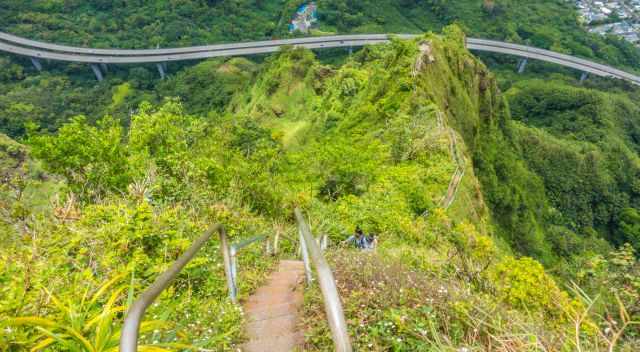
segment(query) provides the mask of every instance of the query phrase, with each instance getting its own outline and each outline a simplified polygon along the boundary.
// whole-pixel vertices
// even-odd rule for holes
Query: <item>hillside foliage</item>
[[[106,48],[140,48],[173,47],[236,41],[284,38],[301,33],[288,34],[288,23],[301,1],[270,0],[248,1],[165,0],[151,2],[71,1],[43,0],[39,1],[6,1],[0,4],[0,24],[5,32],[39,40],[73,45]],[[159,105],[166,96],[178,96],[194,112],[205,115],[213,106],[220,112],[232,93],[246,77],[235,77],[237,83],[227,82],[229,72],[214,71],[211,64],[194,67],[190,64],[171,63],[168,72],[180,72],[181,81],[161,82],[155,65],[110,66],[106,81],[98,85],[87,65],[45,62],[45,72],[38,74],[27,59],[2,55],[0,63],[3,68],[0,77],[0,131],[14,138],[25,136],[27,129],[26,124],[31,121],[54,132],[65,122],[79,114],[94,120],[107,113],[124,122],[143,100]],[[352,33],[418,33],[438,31],[453,22],[463,27],[467,35],[527,44],[588,58],[629,70],[638,69],[640,51],[619,39],[590,34],[578,23],[576,11],[571,3],[554,0],[535,1],[509,0],[492,1],[489,8],[482,1],[470,0],[457,1],[369,0],[363,1],[319,0],[319,27],[311,34]],[[513,58],[488,56],[487,60],[501,68],[515,65]],[[536,74],[557,70],[544,64]],[[252,68],[237,66],[248,74]],[[575,73],[566,70],[561,73],[570,77]],[[334,52],[332,56],[345,56]],[[191,73],[182,72],[183,67]]]
[[[295,205],[304,208],[315,233],[325,233],[338,244],[358,225],[379,236],[380,248],[372,255],[332,246],[328,255],[335,270],[354,345],[364,350],[486,349],[497,344],[542,350],[613,348],[632,351],[638,347],[636,324],[640,315],[637,250],[638,208],[633,172],[637,166],[637,103],[624,93],[606,93],[561,82],[519,82],[502,94],[494,75],[464,48],[462,29],[454,26],[439,34],[362,49],[337,66],[321,63],[310,50],[286,48],[258,63],[244,59],[210,60],[188,68],[163,82],[150,97],[141,80],[121,80],[104,101],[108,107],[101,116],[76,116],[54,128],[35,120],[24,126],[24,145],[2,136],[0,148],[4,184],[1,190],[0,295],[1,347],[14,351],[46,345],[53,350],[107,350],[115,346],[123,314],[133,298],[182,253],[212,222],[224,223],[233,242],[259,234],[296,234],[291,212]],[[213,239],[148,312],[141,343],[170,350],[190,348],[233,350],[242,342],[243,312],[228,301],[218,239]],[[267,257],[259,244],[240,255],[240,299],[260,285],[278,257]],[[306,309],[309,349],[327,350],[331,344],[317,289],[308,290]],[[295,256],[295,243],[288,241],[280,256]],[[463,168],[463,179],[449,192],[459,168]],[[448,194],[453,194],[451,207],[444,205]],[[567,174],[567,166],[581,172]]]

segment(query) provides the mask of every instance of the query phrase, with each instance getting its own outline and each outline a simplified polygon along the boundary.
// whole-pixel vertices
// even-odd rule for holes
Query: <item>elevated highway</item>
[[[91,64],[99,79],[102,79],[95,64],[132,64],[157,63],[162,76],[164,73],[162,63],[169,62],[233,56],[242,56],[277,52],[281,46],[288,45],[313,49],[350,47],[359,47],[364,45],[386,43],[393,37],[408,39],[418,36],[407,34],[393,35],[379,34],[326,36],[264,41],[258,41],[176,48],[148,49],[99,49],[68,46],[36,41],[0,32],[0,51],[31,58],[38,69],[41,67],[38,60],[42,59]],[[575,69],[596,76],[617,78],[640,86],[640,76],[635,75],[612,67],[584,59],[539,48],[485,39],[467,38],[466,45],[469,50],[511,55],[548,62]]]

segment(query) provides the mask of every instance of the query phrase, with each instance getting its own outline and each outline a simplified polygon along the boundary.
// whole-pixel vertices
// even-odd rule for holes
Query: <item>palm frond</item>
[[[46,338],[31,348],[30,352],[35,352],[45,348],[55,342],[55,339],[51,337],[47,337],[49,338]]]
[[[162,348],[154,346],[146,345],[141,345],[143,346],[138,346],[138,351],[143,352],[171,352],[171,350],[169,350]]]
[[[94,304],[110,287],[118,281],[122,279],[126,274],[127,273],[123,273],[115,276],[111,279],[104,283],[92,297],[92,298],[89,302],[90,305]]]
[[[9,319],[7,325],[18,326],[25,326],[23,325],[31,326],[54,327],[60,326],[55,322],[49,319],[38,317],[32,316],[30,317],[18,317]]]

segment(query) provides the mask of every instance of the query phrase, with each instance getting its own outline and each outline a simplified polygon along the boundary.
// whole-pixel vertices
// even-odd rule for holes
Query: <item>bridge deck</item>
[[[320,37],[311,37],[280,40],[222,44],[179,48],[153,49],[103,49],[83,48],[46,43],[18,37],[10,34],[0,32],[0,51],[24,56],[71,62],[118,64],[158,63],[229,56],[243,56],[276,52],[284,45],[300,46],[310,49],[352,47],[388,42],[392,36],[406,39],[418,36],[409,34],[391,35],[383,34],[343,35]],[[470,49],[519,56],[557,64],[599,76],[618,78],[640,86],[640,76],[635,75],[609,66],[572,56],[534,47],[483,39],[467,38],[466,46]]]

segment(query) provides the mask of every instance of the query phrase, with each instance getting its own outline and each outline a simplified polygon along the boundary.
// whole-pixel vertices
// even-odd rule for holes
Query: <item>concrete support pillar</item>
[[[348,50],[350,56],[353,52],[353,48],[350,46]]]
[[[528,62],[528,60],[529,59],[525,58],[521,60],[518,65],[518,73],[521,74],[525,71],[526,66]]]
[[[165,64],[163,63],[157,63],[156,65],[159,73],[162,80],[165,79],[166,75],[165,68]]]
[[[105,74],[108,72],[108,68],[107,64],[103,63],[102,64],[101,62],[100,67]]]
[[[587,72],[583,72],[581,75],[580,79],[580,83],[582,83],[588,78],[588,74]]]
[[[99,65],[96,64],[92,64],[90,65],[98,81],[103,81],[104,78],[99,66]]]
[[[31,61],[33,65],[36,69],[38,71],[42,71],[42,65],[38,58],[30,57]]]

